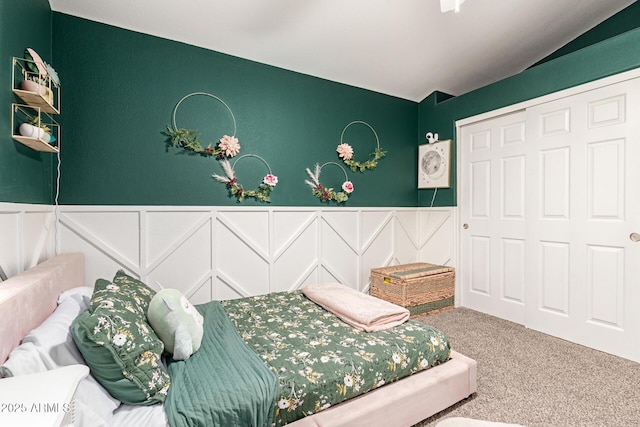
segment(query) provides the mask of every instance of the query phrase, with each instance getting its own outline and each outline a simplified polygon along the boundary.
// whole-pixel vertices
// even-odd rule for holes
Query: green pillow
[[[111,282],[103,279],[97,279],[89,308],[72,322],[71,332],[75,342],[91,370],[92,374],[113,397],[127,404],[148,405],[164,401],[170,384],[169,376],[162,363],[161,358],[164,346],[146,320],[146,311],[155,292],[140,281],[127,275],[121,269]]]
[[[172,354],[174,360],[186,360],[200,348],[204,331],[203,326],[203,317],[179,290],[173,289],[163,289],[156,294],[151,301],[147,314],[147,318],[150,325],[164,344],[166,352]]]

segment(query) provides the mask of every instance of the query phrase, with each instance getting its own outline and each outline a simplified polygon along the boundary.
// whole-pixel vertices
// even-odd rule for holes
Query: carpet
[[[487,421],[468,418],[456,417],[451,417],[438,422],[435,427],[524,427],[518,424],[510,424],[497,422],[493,422]]]
[[[640,364],[544,334],[511,322],[465,308],[458,308],[419,319],[438,328],[448,335],[454,349],[478,362],[478,392],[472,396],[416,425],[415,427],[435,426],[437,422],[452,417],[471,418],[496,422],[519,424],[529,427],[568,426],[640,426]]]

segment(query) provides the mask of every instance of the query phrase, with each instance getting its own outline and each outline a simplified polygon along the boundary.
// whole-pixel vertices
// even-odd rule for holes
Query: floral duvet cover
[[[222,305],[243,339],[278,377],[279,383],[275,404],[275,425],[283,425],[412,374],[445,362],[450,357],[450,345],[445,335],[436,329],[422,322],[410,321],[388,330],[370,333],[358,331],[307,298],[299,291],[281,292],[235,300],[221,301]]]

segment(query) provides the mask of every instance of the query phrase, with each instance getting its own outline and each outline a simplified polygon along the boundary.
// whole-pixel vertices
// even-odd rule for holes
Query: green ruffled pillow
[[[148,405],[164,401],[170,384],[169,376],[162,363],[161,358],[164,346],[147,322],[146,313],[155,292],[143,283],[119,270],[111,282],[103,279],[97,279],[89,308],[72,322],[71,331],[75,342],[95,378],[113,397],[127,404]]]

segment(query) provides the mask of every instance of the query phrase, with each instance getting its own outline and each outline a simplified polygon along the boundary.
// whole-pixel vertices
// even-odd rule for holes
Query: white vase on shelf
[[[52,135],[45,131],[41,128],[27,123],[22,123],[19,128],[20,135],[31,138],[36,138],[46,143],[53,143],[56,139]]]

